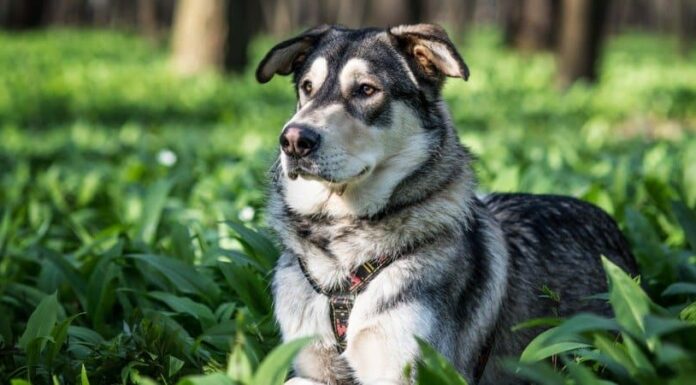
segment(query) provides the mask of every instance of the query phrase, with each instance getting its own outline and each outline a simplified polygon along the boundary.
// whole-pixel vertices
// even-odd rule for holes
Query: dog
[[[274,310],[284,341],[313,335],[315,340],[301,350],[294,362],[291,385],[378,384],[410,384],[416,375],[405,376],[404,368],[419,360],[418,336],[439,350],[470,383],[503,384],[517,381],[501,368],[499,357],[518,356],[539,329],[510,330],[514,325],[533,318],[570,315],[580,312],[608,313],[606,302],[586,299],[607,289],[600,258],[602,254],[628,272],[636,273],[636,263],[621,232],[610,216],[595,206],[569,197],[525,194],[494,194],[478,198],[470,151],[461,144],[440,93],[446,77],[469,79],[469,69],[444,30],[436,25],[420,24],[378,29],[350,29],[340,26],[320,25],[271,48],[255,71],[258,82],[265,83],[275,75],[292,75],[297,95],[296,112],[281,131],[279,158],[272,168],[268,208],[269,224],[281,240],[283,250],[273,274]]]

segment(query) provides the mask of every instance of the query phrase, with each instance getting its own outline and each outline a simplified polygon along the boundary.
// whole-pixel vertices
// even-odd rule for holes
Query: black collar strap
[[[298,256],[299,265],[305,277],[315,291],[328,297],[330,305],[330,318],[339,353],[344,351],[346,347],[346,333],[348,326],[348,320],[356,298],[367,286],[370,281],[385,267],[391,263],[395,258],[381,257],[375,261],[369,261],[361,265],[347,277],[344,283],[337,289],[327,290],[322,288],[310,275],[303,259]]]

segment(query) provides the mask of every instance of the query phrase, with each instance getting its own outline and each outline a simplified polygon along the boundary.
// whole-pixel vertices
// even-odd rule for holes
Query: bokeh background
[[[276,154],[278,132],[294,111],[294,91],[288,78],[277,77],[263,87],[254,81],[255,64],[272,45],[319,23],[338,23],[354,27],[434,22],[446,27],[472,71],[470,81],[449,80],[443,92],[463,141],[476,154],[480,191],[518,191],[566,194],[593,202],[612,214],[626,233],[640,263],[645,291],[664,307],[685,306],[693,296],[662,297],[661,293],[676,282],[695,282],[694,257],[696,241],[696,2],[689,0],[383,0],[291,0],[0,0],[0,384],[19,377],[39,383],[72,383],[83,373],[96,384],[137,382],[143,374],[163,383],[175,383],[181,376],[225,368],[231,339],[237,359],[244,356],[253,368],[278,341],[268,295],[268,276],[277,252],[273,238],[263,230],[266,173]]]

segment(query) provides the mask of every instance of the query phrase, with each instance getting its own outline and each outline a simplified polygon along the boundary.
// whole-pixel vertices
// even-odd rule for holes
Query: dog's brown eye
[[[312,82],[308,80],[307,80],[302,83],[301,87],[304,93],[308,95],[312,93],[313,87]]]
[[[358,94],[359,96],[368,97],[373,95],[377,90],[376,88],[368,84],[361,84],[358,89]]]

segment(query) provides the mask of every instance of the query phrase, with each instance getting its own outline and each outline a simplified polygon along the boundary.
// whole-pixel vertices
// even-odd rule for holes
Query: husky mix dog
[[[572,198],[551,195],[497,194],[477,198],[471,153],[461,145],[440,94],[445,77],[469,78],[468,68],[443,29],[435,25],[421,24],[379,29],[349,29],[337,26],[319,26],[273,47],[260,64],[255,75],[264,84],[276,74],[293,76],[298,98],[296,112],[281,131],[279,160],[273,168],[269,207],[270,222],[285,247],[276,267],[273,283],[275,313],[285,341],[312,335],[317,338],[300,352],[294,363],[294,377],[286,383],[295,385],[372,384],[408,384],[414,379],[405,376],[404,367],[418,360],[419,348],[415,335],[435,347],[472,383],[501,384],[516,382],[501,369],[498,358],[517,355],[540,330],[511,331],[512,326],[529,319],[553,315],[566,316],[583,311],[608,313],[605,302],[586,298],[607,289],[599,255],[604,255],[628,272],[636,273],[636,264],[615,222],[599,208]],[[543,297],[546,287],[559,295],[559,301]]]

